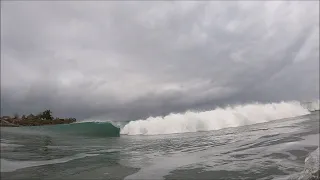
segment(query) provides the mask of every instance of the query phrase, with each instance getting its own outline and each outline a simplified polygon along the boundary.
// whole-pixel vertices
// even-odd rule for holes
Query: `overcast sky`
[[[74,1],[62,2],[44,1],[1,1],[1,115],[16,113],[36,113],[48,108],[53,110],[55,116],[70,116],[82,119],[99,117],[116,120],[130,120],[188,110],[202,110],[230,104],[237,104],[255,101],[266,102],[275,102],[285,100],[307,100],[319,98],[319,1],[291,1],[287,2],[275,1],[253,2],[254,1],[226,2],[210,1],[196,2],[148,2]]]

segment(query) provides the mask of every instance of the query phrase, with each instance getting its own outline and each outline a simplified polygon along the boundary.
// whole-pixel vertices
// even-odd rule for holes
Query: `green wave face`
[[[74,135],[92,136],[95,137],[119,137],[120,135],[120,128],[115,126],[112,124],[108,122],[99,123],[97,122],[85,122],[81,123],[65,124],[58,125],[42,127],[56,133],[60,133]]]

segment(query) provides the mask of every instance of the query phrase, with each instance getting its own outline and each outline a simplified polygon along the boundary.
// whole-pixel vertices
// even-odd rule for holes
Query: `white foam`
[[[315,111],[319,110],[320,102],[319,98],[318,100],[314,100],[309,102],[306,102],[302,103],[302,106],[306,108],[310,111]]]
[[[148,135],[167,134],[191,132],[206,131],[215,130],[230,127],[234,127],[259,123],[266,122],[278,119],[289,118],[309,114],[310,112],[299,103],[301,102],[293,101],[288,102],[284,102],[264,104],[257,103],[251,104],[233,106],[229,106],[225,108],[218,108],[210,111],[196,112],[191,112],[172,114],[162,117],[150,117],[144,120],[140,120],[132,121],[125,125],[121,130],[121,134],[132,135]]]
[[[109,120],[97,119],[85,119],[83,120],[74,122],[77,123],[85,123],[89,122],[102,123],[109,122]]]

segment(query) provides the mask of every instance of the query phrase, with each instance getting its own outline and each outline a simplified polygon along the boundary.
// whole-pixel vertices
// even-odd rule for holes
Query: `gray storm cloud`
[[[307,100],[319,98],[319,1],[299,1],[285,2],[277,1],[255,2],[142,2],[49,2],[1,1],[1,114],[24,113],[35,113],[47,108],[51,108],[56,115],[83,118],[101,117],[119,120],[128,120],[194,109],[204,109],[229,104],[256,101]]]

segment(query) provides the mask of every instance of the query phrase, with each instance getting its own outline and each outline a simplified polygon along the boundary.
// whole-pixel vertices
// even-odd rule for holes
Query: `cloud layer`
[[[56,115],[83,118],[100,117],[119,120],[134,119],[194,109],[212,108],[218,105],[256,101],[306,100],[319,97],[319,2],[315,1],[300,2],[296,1],[288,2],[275,1],[257,2],[125,2],[37,2],[7,2],[1,2],[1,108],[2,114],[38,112],[46,108],[51,108]]]

